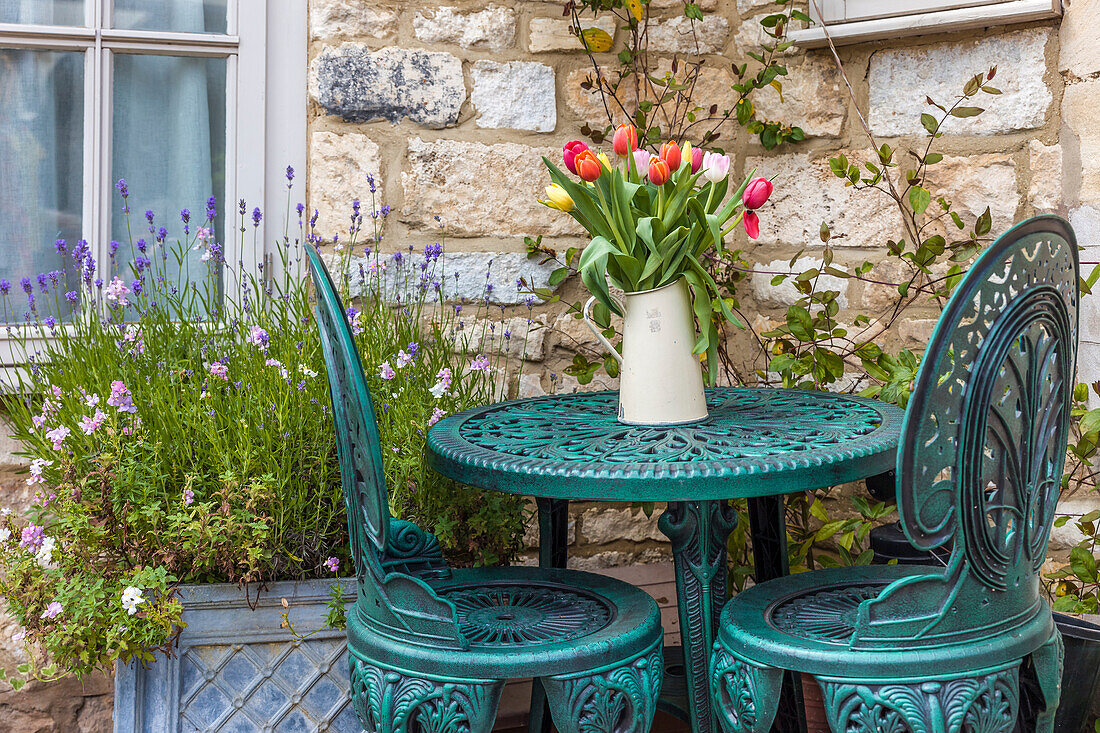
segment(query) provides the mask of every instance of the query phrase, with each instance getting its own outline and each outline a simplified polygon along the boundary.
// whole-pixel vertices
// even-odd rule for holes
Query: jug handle
[[[593,306],[597,301],[597,297],[593,296],[588,299],[583,310],[583,317],[588,327],[593,333],[597,339],[619,363],[621,366],[623,363],[622,356],[606,338],[600,329],[591,318],[591,310]]]

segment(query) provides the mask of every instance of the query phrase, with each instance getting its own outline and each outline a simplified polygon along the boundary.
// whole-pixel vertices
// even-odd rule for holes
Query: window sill
[[[954,31],[982,27],[1039,21],[1062,16],[1061,0],[1012,0],[999,4],[853,22],[830,24],[827,29],[835,45],[846,45],[923,34]],[[820,25],[808,29],[789,31],[787,40],[806,48],[828,46],[824,30]]]

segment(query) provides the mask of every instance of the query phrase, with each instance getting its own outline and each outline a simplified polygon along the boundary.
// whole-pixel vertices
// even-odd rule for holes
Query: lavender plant
[[[275,247],[274,265],[265,266],[258,234],[262,213],[239,202],[234,263],[213,228],[219,212],[212,198],[202,218],[181,211],[175,240],[150,211],[139,226],[130,213],[130,193],[121,180],[118,189],[132,234],[124,245],[111,242],[109,262],[96,262],[87,243],[56,242],[59,253],[71,258],[78,282],[61,270],[0,287],[7,333],[26,363],[5,406],[31,468],[26,482],[38,491],[25,518],[5,510],[0,520],[0,593],[22,630],[31,661],[11,678],[81,675],[119,660],[150,661],[174,641],[182,609],[173,592],[179,583],[224,582],[248,583],[330,576],[350,561],[327,383],[301,250],[303,242],[322,242],[301,204]],[[378,205],[372,182],[367,242],[357,243],[365,215],[355,202],[346,241],[337,246],[341,268],[359,271],[343,281],[362,298],[349,312],[373,391],[380,401],[380,435],[396,513],[438,533],[445,547],[466,562],[500,562],[516,551],[524,517],[521,499],[483,497],[428,472],[420,462],[426,428],[444,414],[499,397],[502,339],[478,342],[498,349],[470,353],[461,336],[459,309],[434,308],[429,301],[445,301],[440,245],[385,256],[377,251],[387,207]],[[386,301],[396,276],[408,285],[396,306]],[[62,313],[62,302],[73,308],[73,318],[62,322],[47,313]],[[288,207],[294,171],[287,169]]]

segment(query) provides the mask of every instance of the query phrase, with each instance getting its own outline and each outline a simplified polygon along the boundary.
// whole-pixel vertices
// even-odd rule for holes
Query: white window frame
[[[82,234],[99,262],[107,262],[112,207],[119,205],[111,173],[112,51],[138,52],[142,54],[225,58],[227,62],[225,191],[214,192],[225,215],[225,257],[235,267],[239,260],[254,273],[264,255],[247,247],[240,252],[239,237],[233,236],[240,226],[237,202],[241,199],[265,212],[257,234],[267,250],[271,245],[268,235],[282,234],[286,201],[285,168],[292,165],[299,174],[298,192],[304,195],[306,144],[306,112],[307,34],[306,3],[301,0],[227,0],[227,26],[225,34],[111,29],[111,1],[85,0],[85,27],[0,23],[0,47],[84,52],[84,152]],[[24,359],[0,324],[0,382],[9,382],[3,375]],[[28,347],[40,339],[28,338]]]
[[[809,3],[809,15],[816,21],[814,26],[788,32],[788,40],[805,47],[827,46],[825,27],[836,46],[928,33],[954,31],[987,26],[1039,21],[1062,16],[1062,0],[889,0],[817,0]]]

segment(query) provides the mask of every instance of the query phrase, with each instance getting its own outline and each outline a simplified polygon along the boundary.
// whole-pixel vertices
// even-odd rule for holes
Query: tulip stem
[[[705,210],[707,213],[711,213],[711,207],[715,189],[716,185],[712,180],[710,190],[708,194],[707,204]]]
[[[742,210],[731,222],[729,226],[725,229],[721,231],[722,239],[735,229],[737,225],[741,223],[744,215],[744,210]]]

